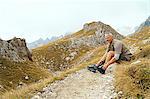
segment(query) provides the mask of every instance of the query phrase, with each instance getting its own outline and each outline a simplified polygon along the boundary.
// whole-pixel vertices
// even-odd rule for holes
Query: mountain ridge
[[[34,60],[38,63],[36,64],[40,64],[40,66],[43,66],[47,68],[51,71],[63,70],[64,69],[70,68],[74,65],[70,65],[76,63],[76,61],[82,57],[86,54],[91,50],[97,47],[105,44],[104,35],[108,33],[112,33],[114,36],[114,38],[121,39],[125,38],[124,37],[108,25],[105,24],[99,21],[100,22],[93,22],[84,24],[82,29],[75,33],[71,34],[68,35],[61,39],[55,41],[43,46],[37,48],[32,50]]]
[[[63,37],[62,35],[57,37],[55,36],[53,36],[50,38],[47,37],[46,39],[40,38],[39,39],[34,41],[30,43],[27,43],[27,45],[29,49],[33,49],[44,45],[49,43],[50,42],[54,41]]]
[[[147,51],[148,47],[147,46],[148,43],[143,44],[143,42],[140,42],[139,38],[134,38],[134,36],[130,38],[126,38],[113,29],[112,27],[101,22],[90,22],[92,23],[88,23],[84,24],[82,29],[72,34],[66,35],[66,36],[62,38],[49,43],[45,45],[32,49],[32,54],[33,62],[21,63],[16,63],[16,64],[13,62],[9,64],[5,65],[3,65],[10,62],[8,61],[0,61],[1,66],[6,68],[10,68],[9,71],[11,72],[9,75],[13,74],[12,76],[7,76],[7,75],[2,79],[3,83],[0,84],[4,89],[6,88],[7,90],[12,89],[16,89],[14,88],[21,84],[22,88],[17,90],[17,91],[14,90],[13,95],[23,96],[28,93],[35,91],[35,92],[49,83],[51,83],[57,80],[61,80],[69,74],[76,71],[81,69],[86,66],[93,63],[96,63],[104,53],[105,46],[104,35],[108,33],[112,33],[114,36],[114,38],[122,40],[127,44],[133,49],[138,45],[142,44],[143,47],[141,51],[139,46],[136,51],[135,49],[135,54],[137,55],[136,59],[144,57],[149,57]],[[143,34],[143,32],[142,31],[137,37],[143,36],[141,40],[146,40],[149,38],[145,38]],[[10,71],[10,70],[13,70],[14,67],[20,68],[18,69],[14,68],[20,73],[15,75],[14,71]],[[150,34],[146,32],[149,31],[149,28],[145,29],[144,27],[144,30],[147,36]],[[1,74],[3,77],[5,73],[8,73],[8,69],[5,69],[5,72]],[[40,82],[39,80],[47,78],[48,77],[49,78]],[[25,86],[30,83],[35,83],[32,85]],[[15,81],[12,82],[10,81],[16,77]],[[12,85],[16,85],[12,87],[7,87]],[[19,90],[22,90],[22,92],[18,93]],[[7,83],[4,81],[8,80],[8,82]],[[0,68],[3,71],[4,68]],[[10,95],[8,91],[7,95]],[[11,68],[11,64],[12,66],[13,68]]]
[[[141,28],[148,27],[150,26],[150,15],[144,22],[140,24],[140,25],[137,29],[136,31],[135,29],[135,33],[137,32],[141,32],[139,31],[143,29]]]

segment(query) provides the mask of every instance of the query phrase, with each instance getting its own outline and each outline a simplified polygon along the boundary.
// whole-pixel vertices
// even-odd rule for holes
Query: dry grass
[[[76,63],[78,60],[79,59],[85,55],[86,53],[87,52],[92,50],[95,48],[86,45],[82,45],[79,47],[78,48],[70,47],[71,43],[71,39],[73,37],[77,38],[76,39],[81,37],[84,36],[84,37],[87,36],[91,35],[95,33],[95,31],[91,31],[84,33],[84,31],[82,30],[79,31],[71,35],[71,38],[70,37],[66,37],[55,41],[41,47],[34,49],[33,49],[32,53],[33,51],[33,57],[34,59],[39,65],[40,66],[50,69],[52,71],[59,71],[64,70],[68,68],[71,68],[72,64]],[[66,57],[68,57],[70,53],[73,53],[71,52],[75,52],[77,53],[73,59],[66,61]],[[47,65],[46,63],[51,63]],[[62,67],[63,66],[65,67]]]
[[[19,82],[20,83],[27,85],[31,83],[36,82],[41,79],[42,79],[52,76],[48,71],[42,68],[37,66],[32,62],[29,61],[25,62],[21,62],[17,63],[12,61],[10,61],[6,59],[0,58],[0,65],[1,63],[0,69],[1,73],[0,71],[0,85],[4,86],[1,89],[0,87],[0,92],[2,92],[2,93],[6,91],[8,91],[12,89],[14,89],[19,86]],[[25,79],[26,76],[30,77],[27,79]]]
[[[115,81],[114,83],[117,91],[123,91],[124,95],[122,98],[126,98],[141,99],[145,98],[148,99],[150,96],[150,51],[150,45],[146,44],[143,44],[142,40],[148,39],[150,36],[150,28],[148,27],[144,27],[140,32],[136,33],[132,36],[129,38],[124,39],[124,42],[129,45],[131,46],[138,47],[134,55],[135,59],[130,62],[126,62],[121,64],[117,66],[115,74]],[[136,62],[134,61],[141,61],[138,63],[131,64],[132,62]]]
[[[135,33],[132,37],[133,38],[135,38],[139,40],[140,41],[141,40],[148,39],[150,36],[150,27],[146,27],[142,28],[143,29],[139,32]]]
[[[146,97],[150,95],[149,92],[150,94],[150,82],[149,84],[150,80],[150,63],[148,59],[147,60],[145,59],[141,59],[141,62],[136,64],[125,63],[122,64],[117,66],[115,74],[115,86],[117,91],[123,91],[124,95],[124,97],[128,98],[131,97],[135,98],[140,97]]]
[[[49,77],[49,78],[42,80],[39,82],[30,84],[27,86],[25,86],[21,88],[16,90],[12,90],[4,93],[4,94],[0,96],[1,99],[21,99],[19,98],[23,99],[27,99],[31,98],[30,94],[28,94],[34,91],[35,92],[43,88],[44,86],[45,88],[47,84],[53,82],[54,81],[54,77]]]
[[[16,97],[24,97],[25,95],[29,96],[27,94],[43,87],[49,83],[53,82],[53,81],[62,79],[70,73],[72,73],[82,68],[88,64],[91,63],[96,60],[98,61],[98,60],[101,55],[102,52],[103,54],[104,47],[97,48],[94,51],[94,53],[95,55],[91,57],[90,58],[87,63],[82,63],[78,66],[70,67],[68,66],[74,66],[71,64],[75,64],[83,57],[89,52],[93,51],[93,49],[95,49],[85,45],[83,45],[78,48],[69,48],[71,41],[70,37],[71,38],[73,37],[77,38],[84,37],[95,34],[95,30],[85,32],[82,30],[79,31],[75,33],[70,36],[67,36],[61,39],[59,39],[55,41],[41,47],[32,50],[33,54],[34,61],[33,63],[29,62],[24,63],[20,63],[6,62],[3,60],[4,64],[6,64],[6,68],[7,67],[11,69],[3,70],[2,69],[3,73],[1,73],[2,80],[2,84],[0,85],[3,85],[8,88],[4,88],[9,92],[7,92],[2,96],[5,96],[9,98],[9,96]],[[62,70],[62,74],[56,77],[54,77],[49,73],[46,71],[44,70],[47,69],[48,69],[52,71],[53,72]],[[20,88],[22,89],[12,90],[10,93],[9,90],[16,88],[16,87],[20,81],[24,83],[27,83],[27,86]],[[73,60],[66,61],[65,58],[68,57],[71,52],[75,52],[73,51],[77,52],[77,54],[74,58]],[[29,79],[28,81],[24,80],[24,77],[27,75],[33,79]],[[42,83],[38,83],[36,82],[43,78]],[[6,72],[10,72],[11,73],[11,77],[9,73],[5,79],[5,75],[8,73]],[[46,79],[45,80],[46,77],[50,77]],[[94,60],[92,59],[95,58]],[[61,68],[63,67],[64,69]]]
[[[147,44],[143,44],[142,40],[145,40],[150,38],[150,27],[146,27],[142,28],[143,29],[139,32],[135,33],[131,36],[129,37],[127,37],[122,41],[129,45],[133,45],[134,43],[134,46],[141,46],[142,47],[146,45]]]
[[[34,78],[30,81],[28,81],[29,85],[27,86],[23,86],[22,88],[5,92],[2,96],[2,98],[6,99],[10,99],[23,98],[31,97],[31,94],[35,93],[40,90],[47,85],[57,80],[61,80],[65,78],[68,74],[73,73],[81,69],[85,68],[88,64],[92,64],[97,62],[104,52],[104,47],[100,47],[95,49],[94,52],[94,56],[90,57],[89,61],[84,62],[77,66],[71,67],[71,69],[65,69],[61,74],[57,76],[53,76],[43,69],[39,70],[39,66],[48,68],[52,68],[54,72],[55,71],[60,70],[61,64],[64,65],[67,63],[71,65],[79,61],[82,56],[86,55],[86,52],[91,51],[94,49],[86,46],[81,46],[78,50],[78,56],[76,56],[74,60],[70,61],[66,61],[64,57],[67,57],[70,52],[77,50],[78,49],[68,49],[68,47],[70,43],[70,37],[72,38],[73,37],[78,38],[87,36],[95,34],[95,30],[85,32],[82,30],[77,32],[70,36],[66,36],[65,38],[57,40],[46,45],[33,50],[33,56],[36,61],[36,63],[38,63],[38,66],[34,64],[26,63],[22,65],[22,63],[13,65],[15,63],[6,63],[10,69],[11,71],[11,67],[12,65],[12,73],[17,75],[20,74],[20,78],[21,77],[27,74],[31,74],[28,76]],[[131,44],[136,44],[136,46],[142,46],[142,50],[139,50],[136,54],[136,59],[143,58],[147,59],[143,59],[141,63],[139,64],[134,65],[130,65],[130,63],[123,63],[123,65],[119,65],[117,69],[117,71],[115,75],[116,79],[116,89],[118,90],[122,90],[125,94],[127,96],[131,96],[135,97],[140,96],[145,97],[149,96],[149,90],[146,89],[149,85],[149,76],[144,76],[147,75],[143,73],[147,72],[149,73],[149,50],[150,46],[148,45],[144,45],[139,41],[142,40],[147,39],[147,37],[150,37],[149,32],[149,28],[146,28],[146,29],[130,38],[124,40],[124,42],[130,45]],[[3,81],[4,85],[9,86],[7,89],[11,89],[13,87],[7,83],[11,81],[16,78],[11,77],[13,78],[10,79],[8,75],[7,81]],[[55,62],[49,67],[44,63],[48,62],[52,62],[51,61]],[[3,74],[7,74],[7,72],[2,72],[4,73],[1,73],[1,77],[6,77],[2,75]],[[19,69],[19,73],[16,68],[20,68],[20,66],[25,69]],[[31,82],[35,81],[39,81],[37,80],[42,79],[38,82],[32,83]],[[145,35],[142,35],[144,31]],[[41,61],[45,61],[42,64]],[[140,84],[138,83],[136,82],[140,82]],[[63,56],[64,58],[61,57]],[[16,77],[18,76],[13,76]],[[49,78],[44,78],[47,77]]]
[[[24,98],[29,98],[35,93],[41,90],[42,90],[43,87],[47,87],[45,86],[57,80],[62,80],[70,74],[75,72],[86,67],[87,65],[95,63],[98,61],[104,52],[104,46],[103,46],[101,47],[100,47],[94,50],[94,56],[89,59],[88,62],[84,62],[80,64],[77,66],[72,67],[71,69],[66,69],[68,70],[62,71],[62,73],[60,75],[56,76],[52,76],[48,78],[41,80],[38,82],[27,85],[29,86],[24,86],[21,88],[16,90],[12,90],[4,93],[1,97],[3,98],[1,99],[9,99]]]
[[[35,61],[39,63],[40,66],[50,69],[52,71],[59,71],[64,70],[68,68],[71,68],[71,64],[73,64],[77,61],[76,60],[85,55],[86,52],[92,50],[92,48],[85,45],[82,46],[76,49],[77,48],[69,48],[71,42],[69,41],[71,40],[60,40],[62,41],[57,41],[57,43],[55,42],[56,43],[51,43],[47,45],[33,50],[33,56]],[[77,53],[73,59],[71,60],[66,60],[66,57],[69,57],[69,54],[73,52],[76,52]],[[46,64],[47,62],[51,64]],[[64,67],[61,66],[66,66]]]
[[[135,56],[136,59],[143,58],[145,58],[150,59],[150,51],[149,53],[150,49],[150,45],[145,45],[147,46],[143,46],[138,49],[140,50],[137,50],[137,51],[134,56]]]

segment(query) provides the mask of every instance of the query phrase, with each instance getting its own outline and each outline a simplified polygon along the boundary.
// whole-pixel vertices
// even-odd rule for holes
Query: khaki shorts
[[[118,61],[122,60],[125,61],[130,61],[132,57],[132,53],[131,55],[130,53],[128,58],[126,57],[122,54],[121,53]]]

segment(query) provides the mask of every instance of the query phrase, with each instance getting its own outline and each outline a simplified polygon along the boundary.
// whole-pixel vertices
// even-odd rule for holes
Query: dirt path
[[[32,99],[111,99],[113,98],[118,94],[114,92],[114,88],[113,83],[114,77],[112,72],[111,71],[115,68],[111,68],[116,66],[114,65],[112,65],[107,71],[105,75],[103,75],[97,72],[98,73],[94,73],[90,72],[86,69],[81,70],[76,72],[77,73],[71,74],[63,80],[61,81],[57,81],[49,85],[47,85],[49,86],[45,88],[44,87],[42,92],[38,92],[35,96],[32,97]]]

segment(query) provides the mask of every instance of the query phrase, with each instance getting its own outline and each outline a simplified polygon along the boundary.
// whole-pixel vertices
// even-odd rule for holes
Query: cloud
[[[93,21],[101,21],[107,24],[109,24],[114,28],[116,29],[122,26],[126,26],[129,25],[132,27],[139,25],[142,22],[150,15],[149,0],[95,0],[1,0],[0,3],[0,37],[6,39],[12,38],[12,36],[20,36],[27,39],[30,42],[41,37],[46,39],[46,35],[50,37],[56,35],[60,35],[64,34],[68,32],[74,32],[82,28],[82,24]]]

